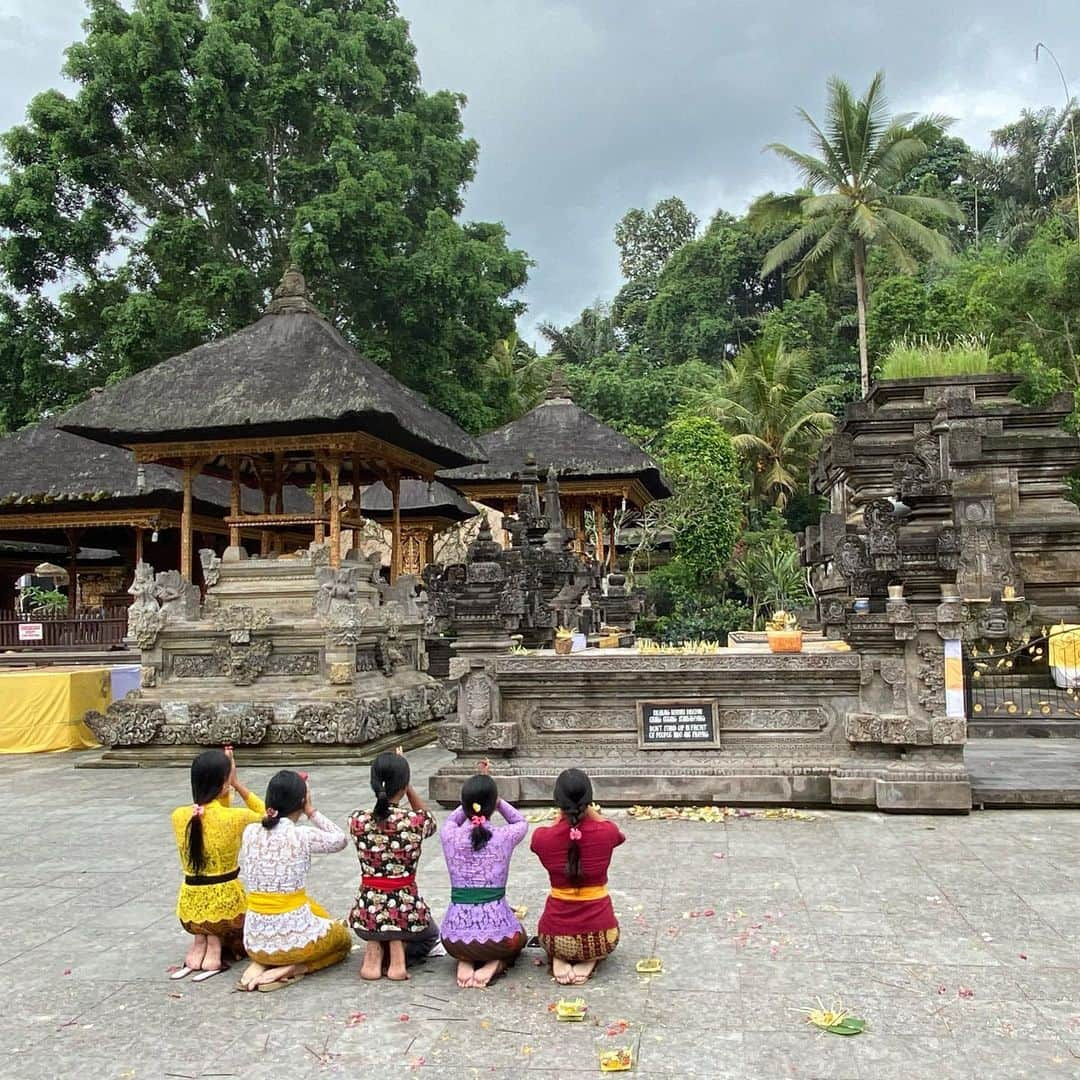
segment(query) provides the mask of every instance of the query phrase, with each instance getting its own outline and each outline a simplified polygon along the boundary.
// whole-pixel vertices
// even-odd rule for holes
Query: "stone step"
[[[1080,738],[1080,718],[1048,719],[1044,718],[1034,719],[1029,718],[1013,719],[985,719],[969,720],[967,727],[968,739],[1007,738]]]
[[[244,768],[273,767],[285,768],[316,767],[322,765],[368,765],[378,754],[401,746],[406,752],[435,742],[438,724],[429,723],[408,732],[396,733],[363,745],[273,744],[236,748],[237,760]],[[74,767],[78,769],[189,767],[193,758],[207,747],[194,745],[166,746],[150,746],[107,749],[100,756],[77,761]]]

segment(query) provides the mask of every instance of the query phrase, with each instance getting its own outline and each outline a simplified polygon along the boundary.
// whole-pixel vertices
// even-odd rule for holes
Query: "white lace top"
[[[290,893],[305,889],[312,853],[330,853],[342,850],[347,844],[346,834],[333,822],[316,811],[310,822],[312,827],[299,827],[286,817],[269,831],[257,822],[244,830],[239,857],[240,877],[247,892]],[[308,903],[290,912],[270,915],[247,911],[244,928],[244,944],[247,951],[272,954],[287,952],[307,946],[325,935],[330,927],[330,920],[315,913]]]

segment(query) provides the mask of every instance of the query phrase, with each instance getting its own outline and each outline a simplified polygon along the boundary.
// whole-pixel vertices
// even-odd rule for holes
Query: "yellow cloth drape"
[[[289,893],[271,893],[251,892],[247,893],[248,910],[255,913],[267,915],[284,914],[295,910],[307,904],[315,916],[322,918],[330,918],[328,912],[319,904],[309,898],[304,889]]]
[[[601,899],[609,895],[607,885],[599,885],[595,886],[586,886],[567,888],[560,888],[552,887],[549,894],[556,899],[570,901],[588,901]]]
[[[1062,623],[1052,627],[1049,638],[1049,663],[1051,667],[1080,667],[1080,626]]]
[[[58,669],[54,668],[0,672],[0,752],[9,754],[53,751],[97,747],[98,743],[82,718],[88,710],[105,711],[111,700],[111,682],[109,668]]]

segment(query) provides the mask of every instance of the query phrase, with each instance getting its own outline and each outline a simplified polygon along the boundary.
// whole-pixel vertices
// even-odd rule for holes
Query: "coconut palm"
[[[761,271],[763,278],[786,264],[795,263],[791,275],[796,293],[803,290],[811,273],[823,269],[835,277],[847,266],[853,267],[856,288],[862,393],[869,389],[869,368],[866,324],[867,302],[866,263],[868,247],[881,245],[904,271],[918,269],[913,250],[940,259],[951,250],[948,239],[923,221],[944,218],[962,220],[962,213],[955,205],[939,198],[897,193],[897,188],[928,151],[928,145],[952,122],[941,116],[914,117],[911,113],[890,117],[882,89],[883,73],[877,73],[863,98],[856,99],[847,84],[835,77],[829,80],[824,131],[805,110],[798,111],[810,128],[819,158],[776,143],[767,147],[797,167],[810,192],[764,196],[751,207],[751,217],[763,221],[789,217],[799,220],[796,229],[767,253]]]
[[[804,353],[786,350],[782,344],[769,348],[759,343],[742,350],[736,357],[723,363],[716,382],[699,392],[690,405],[718,420],[732,437],[732,442],[747,463],[752,496],[761,504],[783,507],[802,481],[824,438],[835,422],[827,403],[842,391],[838,385],[818,382]]]

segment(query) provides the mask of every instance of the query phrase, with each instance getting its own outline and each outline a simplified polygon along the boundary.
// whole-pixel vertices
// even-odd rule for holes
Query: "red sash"
[[[361,876],[361,888],[372,889],[383,892],[394,892],[400,889],[415,886],[415,874],[401,877],[375,877]]]

